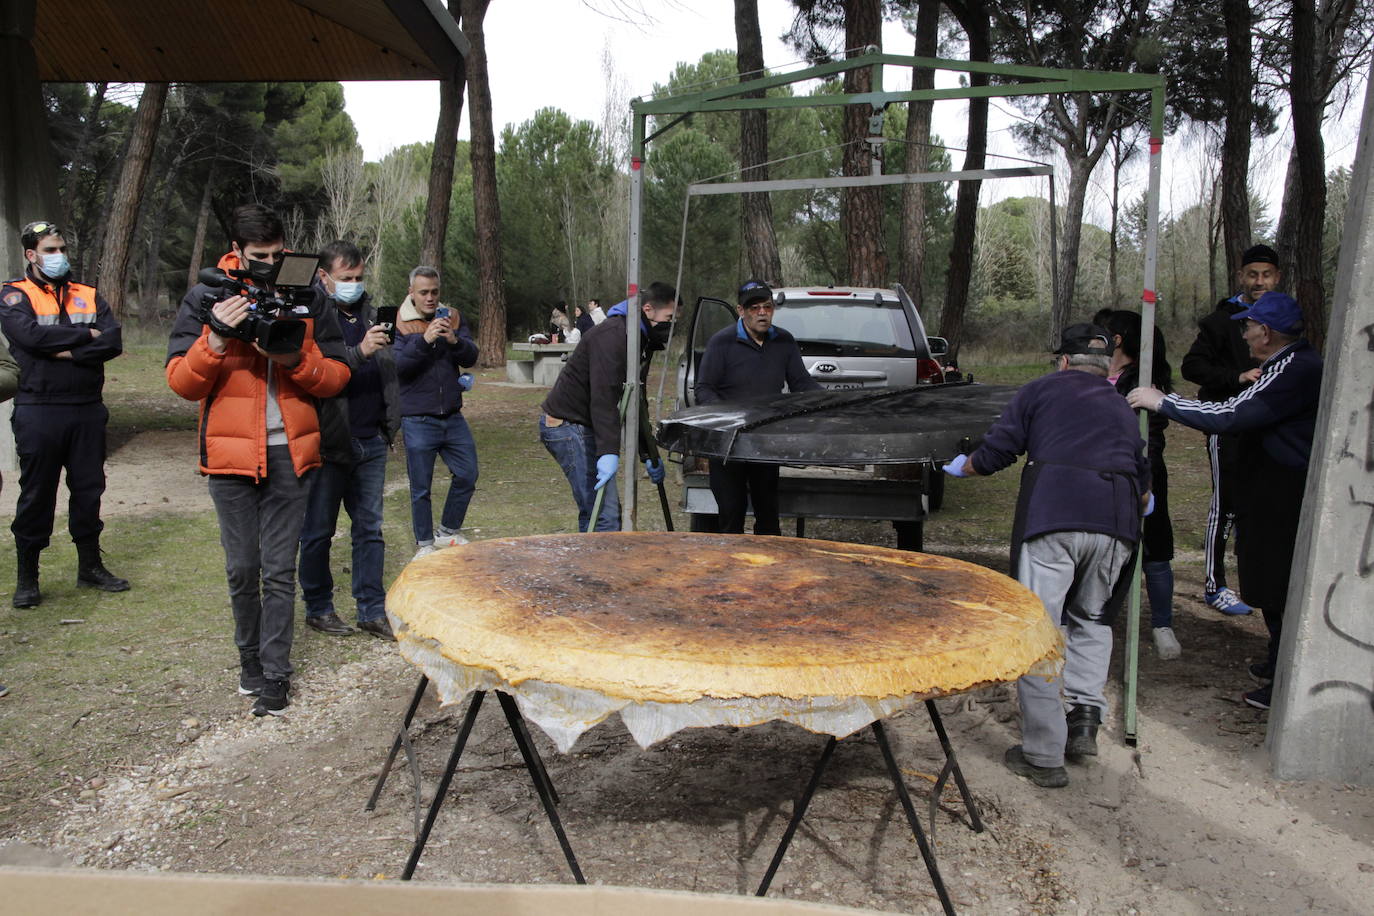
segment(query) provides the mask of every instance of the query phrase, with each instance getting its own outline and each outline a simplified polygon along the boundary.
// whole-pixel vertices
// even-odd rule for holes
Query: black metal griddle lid
[[[882,390],[828,390],[776,395],[754,400],[712,403],[681,410],[662,420],[656,437],[663,448],[687,454],[781,464],[826,465],[900,464],[922,461],[946,461],[959,453],[962,439],[977,440],[998,417],[1017,387],[957,383]]]

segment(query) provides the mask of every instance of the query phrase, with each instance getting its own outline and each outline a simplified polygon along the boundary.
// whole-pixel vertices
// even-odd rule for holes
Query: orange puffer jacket
[[[249,476],[260,480],[266,473],[266,408],[268,367],[276,372],[276,391],[294,468],[298,476],[320,465],[320,428],[314,399],[333,397],[344,388],[351,374],[345,363],[325,356],[316,342],[315,317],[301,315],[308,325],[300,362],[291,369],[272,363],[247,343],[229,338],[225,353],[216,353],[208,344],[209,329],[199,319],[199,297],[211,289],[198,285],[188,293],[177,316],[170,343],[166,374],[170,388],[185,399],[200,401],[199,440],[199,468],[205,474]]]

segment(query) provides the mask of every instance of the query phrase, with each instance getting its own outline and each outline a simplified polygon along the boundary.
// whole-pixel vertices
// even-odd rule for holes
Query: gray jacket
[[[346,390],[333,398],[321,400],[317,406],[321,431],[321,455],[324,460],[339,463],[352,463],[354,456],[351,439],[347,394]],[[399,388],[393,347],[388,346],[374,353],[371,358],[379,367],[383,383],[384,414],[382,431],[388,443],[392,443],[400,425]],[[375,324],[375,314],[370,295],[365,294],[353,312],[360,317],[367,329]],[[345,361],[351,371],[358,369],[366,360],[357,346],[346,346]],[[326,302],[326,307],[337,312],[337,306],[331,297]]]

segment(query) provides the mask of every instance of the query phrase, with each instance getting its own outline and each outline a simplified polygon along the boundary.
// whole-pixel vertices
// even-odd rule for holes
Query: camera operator
[[[304,321],[305,337],[299,350],[274,353],[239,337],[240,325],[264,320],[250,300],[201,283],[192,288],[183,301],[170,338],[166,371],[169,387],[185,399],[200,401],[199,468],[209,479],[209,491],[218,516],[241,669],[238,691],[255,696],[254,715],[281,714],[288,704],[294,601],[296,551],[307,501],[311,471],[320,466],[320,425],[314,401],[339,394],[349,379],[338,322],[324,306],[324,292],[316,289],[309,303],[294,306],[289,317]],[[253,285],[272,292],[276,271],[284,255],[284,227],[275,213],[259,204],[239,206],[231,216],[232,250],[218,264],[227,273],[245,271]]]

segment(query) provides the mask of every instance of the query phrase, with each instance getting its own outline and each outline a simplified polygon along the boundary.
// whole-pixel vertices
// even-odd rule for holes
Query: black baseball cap
[[[1254,263],[1266,263],[1279,267],[1279,259],[1275,250],[1270,246],[1259,244],[1248,248],[1243,254],[1241,260],[1241,266]]]
[[[1061,336],[1061,344],[1053,353],[1057,355],[1070,355],[1085,354],[1110,355],[1113,349],[1111,334],[1105,329],[1093,323],[1078,323],[1065,328]]]
[[[766,283],[756,280],[749,280],[740,286],[737,300],[739,305],[746,306],[756,301],[771,300],[773,296],[772,290]]]

